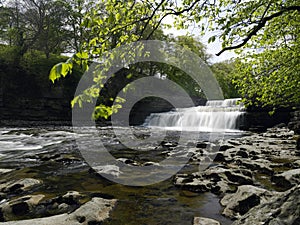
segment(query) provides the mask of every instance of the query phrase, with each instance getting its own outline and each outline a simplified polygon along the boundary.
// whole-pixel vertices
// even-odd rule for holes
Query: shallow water
[[[10,173],[1,175],[0,179],[14,179],[26,177],[41,179],[44,184],[24,194],[42,193],[49,197],[75,190],[84,193],[93,193],[93,195],[115,198],[119,200],[117,205],[111,215],[111,219],[103,224],[127,224],[138,225],[145,224],[149,225],[166,224],[192,224],[193,217],[198,216],[213,218],[219,221],[224,225],[228,225],[233,222],[220,214],[221,208],[218,197],[210,193],[198,194],[179,189],[173,185],[172,177],[164,181],[149,186],[139,187],[132,187],[114,183],[91,171],[89,166],[81,156],[75,141],[80,136],[88,137],[87,147],[93,148],[93,139],[89,135],[89,128],[82,129],[82,133],[76,133],[69,127],[41,127],[37,128],[0,128],[0,168],[7,168],[18,169]],[[144,144],[140,144],[137,149],[133,150],[123,145],[110,127],[99,128],[99,136],[104,145],[114,157],[120,160],[131,160],[138,164],[142,164],[150,161],[159,164],[166,156],[165,152],[171,153],[175,145],[188,144],[179,149],[187,150],[200,141],[216,142],[223,138],[239,137],[242,133],[215,134],[191,132],[184,135],[179,132],[167,132],[167,136],[162,138],[165,132],[134,127],[130,129],[138,139],[144,140]],[[197,171],[198,168],[192,165],[187,165],[180,172]],[[162,148],[159,141],[151,141],[147,138],[158,136],[166,143]],[[128,138],[129,128],[115,128],[122,131],[123,138]],[[181,142],[177,144],[181,136]]]

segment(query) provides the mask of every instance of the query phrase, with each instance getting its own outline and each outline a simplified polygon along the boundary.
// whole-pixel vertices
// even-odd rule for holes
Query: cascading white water
[[[214,100],[212,101],[207,101],[206,106],[199,106],[195,107],[178,109],[174,111],[162,113],[153,113],[147,117],[144,123],[144,126],[151,127],[158,127],[167,129],[178,130],[189,130],[193,131],[214,132],[228,132],[237,131],[237,124],[238,120],[243,113],[243,105],[237,102],[241,99],[235,98],[237,99]]]

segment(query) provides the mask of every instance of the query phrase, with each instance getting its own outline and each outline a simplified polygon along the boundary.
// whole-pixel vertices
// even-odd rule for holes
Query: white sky
[[[215,34],[211,32],[207,32],[204,36],[201,37],[199,32],[196,28],[187,30],[178,30],[174,28],[172,28],[165,30],[166,35],[167,34],[172,34],[175,36],[184,35],[188,32],[195,35],[195,37],[199,37],[200,41],[205,45],[207,46],[207,52],[212,55],[213,55],[212,61],[213,63],[218,62],[224,61],[236,56],[236,54],[232,51],[227,51],[223,52],[220,56],[216,56],[216,52],[217,53],[222,49],[221,45],[221,41],[216,37],[216,40],[212,43],[208,43],[208,39]],[[167,17],[164,22],[166,23],[173,24],[173,20],[174,21],[172,17]]]

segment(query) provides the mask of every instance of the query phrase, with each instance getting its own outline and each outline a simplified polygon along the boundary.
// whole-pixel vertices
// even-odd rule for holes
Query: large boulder
[[[216,182],[222,180],[224,180],[229,183],[239,185],[253,184],[252,176],[251,172],[247,170],[233,169],[224,168],[219,166],[214,166],[216,167],[211,167],[204,171],[204,176],[207,178]]]
[[[223,211],[223,215],[224,215],[231,218],[238,218],[246,213],[252,208],[256,206],[265,201],[272,196],[271,192],[267,191],[267,190],[249,185],[242,185],[244,186],[239,186],[236,193],[230,194],[225,195],[221,200],[220,204],[226,207]]]
[[[278,193],[271,198],[267,201],[253,208],[239,219],[231,225],[251,225],[258,224],[281,225],[300,225],[300,185],[299,185],[287,191],[282,193]]]
[[[101,198],[95,197],[90,201],[86,203],[76,210],[70,214],[66,213],[54,216],[49,217],[32,219],[28,220],[15,221],[5,222],[1,225],[29,225],[27,224],[34,225],[82,225],[99,224],[106,219],[109,218],[109,214],[116,202],[116,199],[109,200]]]
[[[238,173],[234,171],[235,172],[231,171],[226,171],[228,172],[225,172],[226,177],[227,175],[228,180],[234,183],[234,184],[243,185],[248,185],[253,184],[253,182],[252,178],[243,174],[238,172]]]
[[[254,160],[242,160],[240,164],[248,169],[250,169],[252,171],[258,171],[260,173],[271,175],[274,173],[271,167],[270,166],[270,161],[262,159],[258,159]]]
[[[194,220],[193,225],[219,225],[221,224],[217,221],[209,218],[201,217],[195,217]]]
[[[271,180],[277,185],[283,188],[287,188],[288,189],[295,185],[296,185],[300,184],[300,169],[292,169],[294,170],[289,170],[279,174],[273,176]]]
[[[39,204],[40,202],[45,196],[40,194],[41,195],[30,195],[15,199],[11,201],[2,203],[0,206],[0,211],[2,216],[1,221],[8,220],[9,220],[16,217],[14,216],[20,216],[28,214],[32,209],[33,208]]]
[[[240,185],[249,185],[253,184],[252,172],[244,169],[231,169],[225,168],[221,166],[214,166],[206,169],[205,171],[197,172],[190,174],[177,174],[174,179],[174,184],[177,186],[190,191],[197,192],[204,192],[211,191],[217,194],[222,194],[235,191],[237,189],[233,187]]]

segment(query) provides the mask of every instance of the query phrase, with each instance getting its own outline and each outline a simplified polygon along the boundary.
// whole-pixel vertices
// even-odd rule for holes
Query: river
[[[91,193],[105,197],[118,199],[118,203],[111,215],[111,219],[104,224],[134,224],[138,225],[145,224],[176,224],[180,225],[191,224],[194,217],[199,216],[213,218],[225,225],[231,224],[232,221],[224,217],[220,213],[222,209],[220,205],[218,196],[210,193],[193,193],[174,186],[172,178],[147,186],[137,187],[114,183],[94,172],[81,155],[76,142],[76,138],[79,134],[75,133],[71,127],[53,127],[9,128],[1,127],[0,132],[0,168],[13,169],[11,173],[0,175],[0,180],[21,178],[28,177],[43,180],[43,185],[30,190],[26,194],[35,194],[42,193],[49,197],[56,196],[74,190],[83,193]],[[146,142],[140,146],[140,151],[129,149],[122,145],[114,133],[112,127],[99,128],[101,132],[101,139],[112,155],[117,159],[140,165],[148,162],[158,163],[166,157],[166,152],[171,152],[173,148],[167,147],[177,143],[180,132],[168,132],[163,144]],[[135,136],[145,140],[152,135],[163,135],[163,130],[140,127],[116,129],[130,129],[134,131]],[[201,133],[190,132],[190,136],[197,135],[197,139],[193,138],[193,144],[218,141],[211,139],[210,133]],[[179,173],[185,171],[197,171],[198,165],[187,163]],[[224,139],[241,136],[242,133],[231,133],[225,133]],[[85,129],[86,135],[90,129]],[[29,215],[30,219],[36,215]]]

